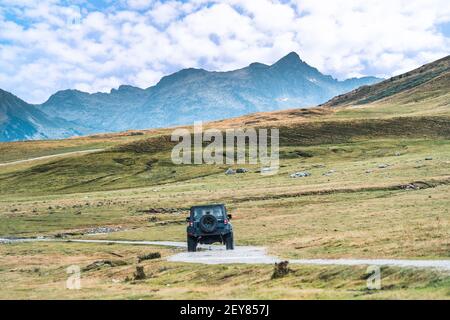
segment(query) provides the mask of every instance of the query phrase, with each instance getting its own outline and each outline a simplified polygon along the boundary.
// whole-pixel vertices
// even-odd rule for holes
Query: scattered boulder
[[[396,153],[395,151],[395,156],[400,156],[401,154],[398,150]]]
[[[424,159],[428,161],[433,160],[433,158],[434,157],[429,156]]]
[[[230,168],[226,170],[225,174],[228,175],[232,175],[236,173],[236,171],[231,168]]]
[[[402,184],[401,189],[408,190],[419,190],[420,188],[421,187],[415,184],[405,184],[407,185],[403,185]]]
[[[389,164],[379,164],[378,167],[379,168],[381,169],[389,167]]]
[[[248,171],[248,169],[244,168],[238,168],[236,171],[236,173],[240,174],[241,173],[247,173]]]
[[[330,176],[331,175],[336,171],[332,169],[322,174],[325,176]]]
[[[285,276],[291,272],[293,271],[288,267],[289,262],[287,261],[282,261],[278,263],[275,263],[274,270],[272,275],[271,278],[274,279],[280,278]]]
[[[306,171],[299,171],[301,172],[297,172],[290,175],[291,178],[293,178],[306,177],[311,176],[311,173],[310,173]]]
[[[146,260],[158,259],[162,257],[161,256],[160,252],[151,252],[151,253],[144,255],[142,255],[138,256],[138,261],[139,263]]]

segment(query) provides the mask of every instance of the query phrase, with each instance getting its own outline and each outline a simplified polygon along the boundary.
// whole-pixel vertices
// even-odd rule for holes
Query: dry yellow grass
[[[283,126],[288,134],[282,135],[281,166],[276,176],[262,177],[257,166],[246,166],[251,172],[241,175],[225,176],[226,166],[175,166],[170,161],[170,150],[140,147],[150,141],[166,141],[171,129],[98,135],[67,140],[4,144],[0,145],[4,161],[89,148],[115,147],[113,151],[21,165],[0,169],[0,236],[26,236],[53,235],[63,232],[82,232],[96,226],[120,226],[125,230],[105,235],[89,236],[98,239],[162,240],[185,240],[185,218],[188,206],[201,203],[224,202],[232,212],[237,244],[266,246],[272,254],[285,258],[373,258],[450,259],[450,184],[450,142],[448,134],[448,105],[443,104],[432,118],[417,105],[378,105],[359,108],[292,110],[259,114],[204,124],[221,129],[239,126]],[[163,260],[176,249],[65,243],[0,245],[0,298],[67,298],[230,299],[253,298],[275,299],[322,298],[362,299],[385,298],[449,298],[449,274],[427,270],[384,268],[384,289],[374,293],[365,289],[365,267],[293,267],[294,272],[285,278],[271,281],[272,266],[248,265],[211,266],[170,263]],[[83,290],[65,290],[66,268],[72,264],[85,266],[97,260],[118,258],[127,261],[127,265],[83,272]],[[137,256],[147,250],[161,252],[164,259],[143,262],[150,279],[134,283],[123,281],[134,272]],[[149,208],[172,208],[176,213],[146,214]],[[288,177],[291,173],[304,170],[311,172],[311,177],[295,179]],[[404,191],[400,186],[415,182],[421,189]],[[159,160],[147,169],[148,160]],[[389,164],[388,168],[379,168],[379,164]],[[361,131],[354,136],[352,129]],[[425,109],[432,110],[431,102]]]

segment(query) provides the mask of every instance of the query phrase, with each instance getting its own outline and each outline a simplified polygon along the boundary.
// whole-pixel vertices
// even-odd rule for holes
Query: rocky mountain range
[[[11,107],[11,98],[0,97],[0,126],[2,130],[1,141],[32,139],[59,138],[73,135],[162,127],[192,123],[198,120],[207,121],[239,116],[250,113],[300,107],[311,107],[327,101],[335,96],[355,89],[361,86],[377,83],[382,79],[371,77],[356,78],[340,81],[322,73],[302,60],[293,51],[272,65],[253,63],[244,68],[232,71],[218,72],[189,68],[164,77],[154,86],[145,89],[124,85],[107,93],[88,93],[76,90],[65,90],[57,92],[41,105],[29,105],[15,96],[17,108]]]

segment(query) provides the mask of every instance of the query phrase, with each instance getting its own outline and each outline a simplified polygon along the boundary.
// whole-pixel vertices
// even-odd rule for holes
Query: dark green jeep
[[[230,222],[231,215],[227,214],[227,210],[223,204],[215,204],[211,205],[195,206],[190,208],[190,216],[185,220],[188,222],[187,233],[188,252],[195,252],[198,244],[211,244],[217,242],[219,242],[226,245],[226,249],[230,250],[234,249],[233,234],[232,226]]]

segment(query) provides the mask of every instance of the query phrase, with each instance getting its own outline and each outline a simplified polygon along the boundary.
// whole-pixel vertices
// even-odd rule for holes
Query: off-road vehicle
[[[233,232],[231,222],[230,224],[231,215],[227,214],[227,210],[223,204],[215,204],[211,205],[193,206],[190,210],[190,216],[185,219],[188,223],[187,232],[187,237],[188,251],[192,252],[196,251],[198,243],[203,244],[210,244],[218,242],[226,245],[226,249],[230,250],[234,249]]]

